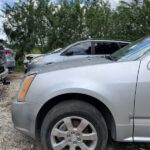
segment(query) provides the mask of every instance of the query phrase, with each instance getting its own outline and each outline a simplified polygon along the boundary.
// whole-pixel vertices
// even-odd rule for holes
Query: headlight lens
[[[25,97],[30,86],[35,76],[36,75],[32,75],[28,76],[25,78],[23,83],[19,92],[18,98],[18,102],[19,101],[21,102],[25,100]]]
[[[43,58],[43,56],[38,57],[34,58],[30,61],[34,63],[37,62],[41,61]]]

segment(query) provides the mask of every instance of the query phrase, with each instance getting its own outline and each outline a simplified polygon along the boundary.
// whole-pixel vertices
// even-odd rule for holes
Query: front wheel
[[[78,100],[69,100],[71,101],[67,101],[60,103],[50,110],[46,116],[43,122],[41,130],[41,142],[43,146],[44,150],[102,150],[105,148],[107,141],[108,137],[108,133],[107,129],[106,124],[101,114],[96,108],[89,104]]]

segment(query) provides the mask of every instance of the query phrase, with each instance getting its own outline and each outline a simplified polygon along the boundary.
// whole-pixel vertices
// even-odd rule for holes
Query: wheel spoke
[[[79,146],[81,150],[90,150],[90,148],[82,142],[78,144],[80,145]]]
[[[63,120],[68,130],[72,130],[73,129],[73,125],[71,120],[68,116],[68,118],[66,118]]]
[[[54,145],[53,148],[55,150],[62,150],[65,146],[69,145],[68,144],[66,140],[64,140],[59,143]]]
[[[76,150],[76,149],[75,145],[71,144],[70,147],[70,149],[68,150]]]
[[[67,132],[66,131],[62,131],[56,128],[55,127],[52,131],[51,135],[58,137],[64,137],[64,139],[67,135]]]
[[[83,134],[82,135],[82,140],[89,141],[96,141],[97,140],[97,136],[96,133],[86,133],[88,134],[85,133]]]
[[[78,127],[77,128],[78,131],[81,132],[87,127],[89,123],[87,123],[89,122],[84,119],[82,119]]]

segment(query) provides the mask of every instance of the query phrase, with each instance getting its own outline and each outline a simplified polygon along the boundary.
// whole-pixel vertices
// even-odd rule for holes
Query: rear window
[[[10,59],[14,56],[13,55],[9,53],[10,54],[6,54],[6,58],[9,59]]]

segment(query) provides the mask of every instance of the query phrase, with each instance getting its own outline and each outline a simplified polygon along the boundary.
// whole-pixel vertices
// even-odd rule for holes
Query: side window
[[[105,53],[105,46],[103,42],[99,42],[101,43],[95,43],[94,45],[95,51],[95,55],[104,55]]]
[[[90,55],[91,53],[91,42],[85,42],[78,44],[72,47],[67,50],[66,54],[69,53],[67,54],[71,53],[70,54],[72,53],[72,55]]]
[[[106,54],[111,54],[119,49],[119,47],[117,43],[109,42],[97,42],[99,43],[95,43],[94,48],[95,46],[95,55],[106,55],[104,54],[108,55]]]
[[[120,48],[118,44],[119,43],[114,43],[116,42],[112,43],[114,42],[110,43],[109,47],[110,49],[108,53],[109,54],[111,54],[115,52]]]

